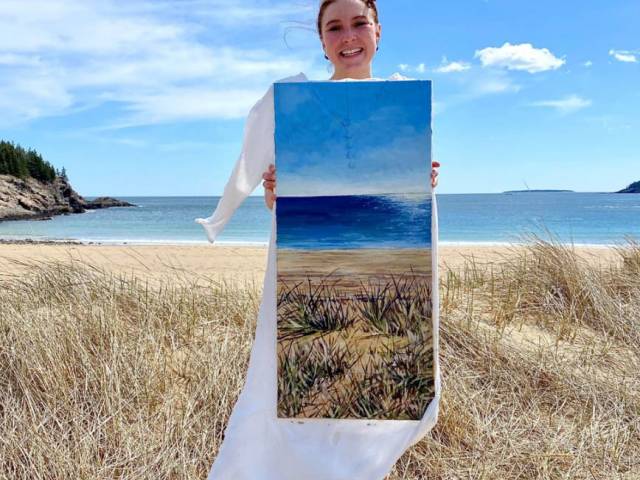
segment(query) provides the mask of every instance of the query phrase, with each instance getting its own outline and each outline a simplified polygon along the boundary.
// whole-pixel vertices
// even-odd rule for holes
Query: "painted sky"
[[[220,195],[238,155],[246,112],[272,82],[302,71],[316,81],[331,76],[313,29],[316,0],[1,0],[0,11],[0,137],[38,150],[57,167],[65,166],[75,187],[84,195]],[[453,0],[448,2],[426,2],[422,0],[379,0],[382,40],[374,64],[374,75],[385,78],[396,72],[418,79],[433,79],[434,107],[434,158],[442,162],[440,192],[495,192],[523,188],[565,188],[583,191],[612,191],[640,178],[640,37],[637,32],[640,7],[638,0],[572,1]]]
[[[409,193],[427,193],[429,180],[431,96],[431,86],[429,81],[407,81],[403,82],[338,82],[281,83],[276,85],[275,94],[276,141],[276,165],[278,173],[278,196],[322,196]]]

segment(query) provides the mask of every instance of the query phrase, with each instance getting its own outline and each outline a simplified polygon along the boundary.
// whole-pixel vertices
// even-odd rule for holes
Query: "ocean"
[[[512,194],[438,194],[441,243],[497,244],[519,242],[528,232],[547,236],[547,231],[565,243],[596,245],[623,243],[626,235],[640,239],[640,195],[595,193],[516,193]],[[139,206],[135,208],[116,208],[92,211],[76,215],[58,216],[48,221],[13,221],[0,223],[0,239],[67,240],[119,244],[200,244],[207,243],[203,228],[194,222],[195,218],[209,216],[220,197],[119,197]],[[220,244],[263,245],[268,242],[271,220],[262,197],[250,197],[238,210],[219,239]],[[379,223],[365,227],[380,229],[393,236],[398,230]]]
[[[278,248],[288,248],[314,250],[325,249],[389,248],[429,248],[431,244],[431,201],[429,195],[361,195],[357,196],[295,197],[279,197],[277,207],[278,216],[277,235]]]

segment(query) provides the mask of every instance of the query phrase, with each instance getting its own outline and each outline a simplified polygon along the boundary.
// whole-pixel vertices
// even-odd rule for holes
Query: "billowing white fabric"
[[[275,207],[273,215],[262,301],[259,310],[254,344],[251,353],[246,382],[229,420],[223,443],[209,475],[209,480],[374,480],[383,479],[406,449],[421,439],[436,424],[441,389],[438,355],[439,306],[437,264],[437,213],[435,197],[432,191],[433,313],[433,332],[435,363],[435,396],[420,421],[366,420],[332,420],[328,419],[300,420],[277,419],[277,363],[276,286]],[[273,86],[251,110],[246,123],[242,152],[212,216],[205,219],[196,219],[205,229],[210,242],[214,242],[234,212],[254,189],[261,184],[262,174],[274,160],[274,115]],[[308,81],[303,73],[281,81],[295,82]],[[403,79],[396,75],[391,80]]]

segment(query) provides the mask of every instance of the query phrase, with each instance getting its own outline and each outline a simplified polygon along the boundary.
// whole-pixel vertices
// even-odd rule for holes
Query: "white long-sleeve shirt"
[[[432,197],[433,313],[433,333],[435,364],[435,395],[420,421],[396,420],[335,420],[331,419],[289,420],[277,418],[277,360],[275,211],[274,207],[266,273],[264,280],[263,296],[258,315],[255,341],[252,348],[246,382],[230,417],[223,443],[209,475],[209,480],[382,480],[407,448],[421,439],[436,424],[441,390],[438,354],[439,309],[437,261],[437,217],[435,197]],[[209,242],[214,242],[235,211],[261,182],[263,173],[274,160],[274,99],[272,86],[250,111],[245,128],[242,151],[215,210],[209,218],[195,220],[204,226]],[[301,73],[280,81],[285,82],[299,82],[308,81],[306,76]],[[389,80],[401,80],[400,76],[393,76]]]

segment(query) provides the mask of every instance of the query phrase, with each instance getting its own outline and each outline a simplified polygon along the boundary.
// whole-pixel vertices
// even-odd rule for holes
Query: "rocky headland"
[[[640,193],[640,181],[638,181],[631,184],[627,187],[615,193]]]
[[[85,199],[75,191],[64,177],[57,177],[51,182],[42,182],[32,177],[22,178],[11,175],[0,175],[0,221],[17,220],[47,220],[56,215],[82,213],[87,210],[114,207],[127,207],[136,206],[129,203],[108,197],[100,197],[90,201]]]

